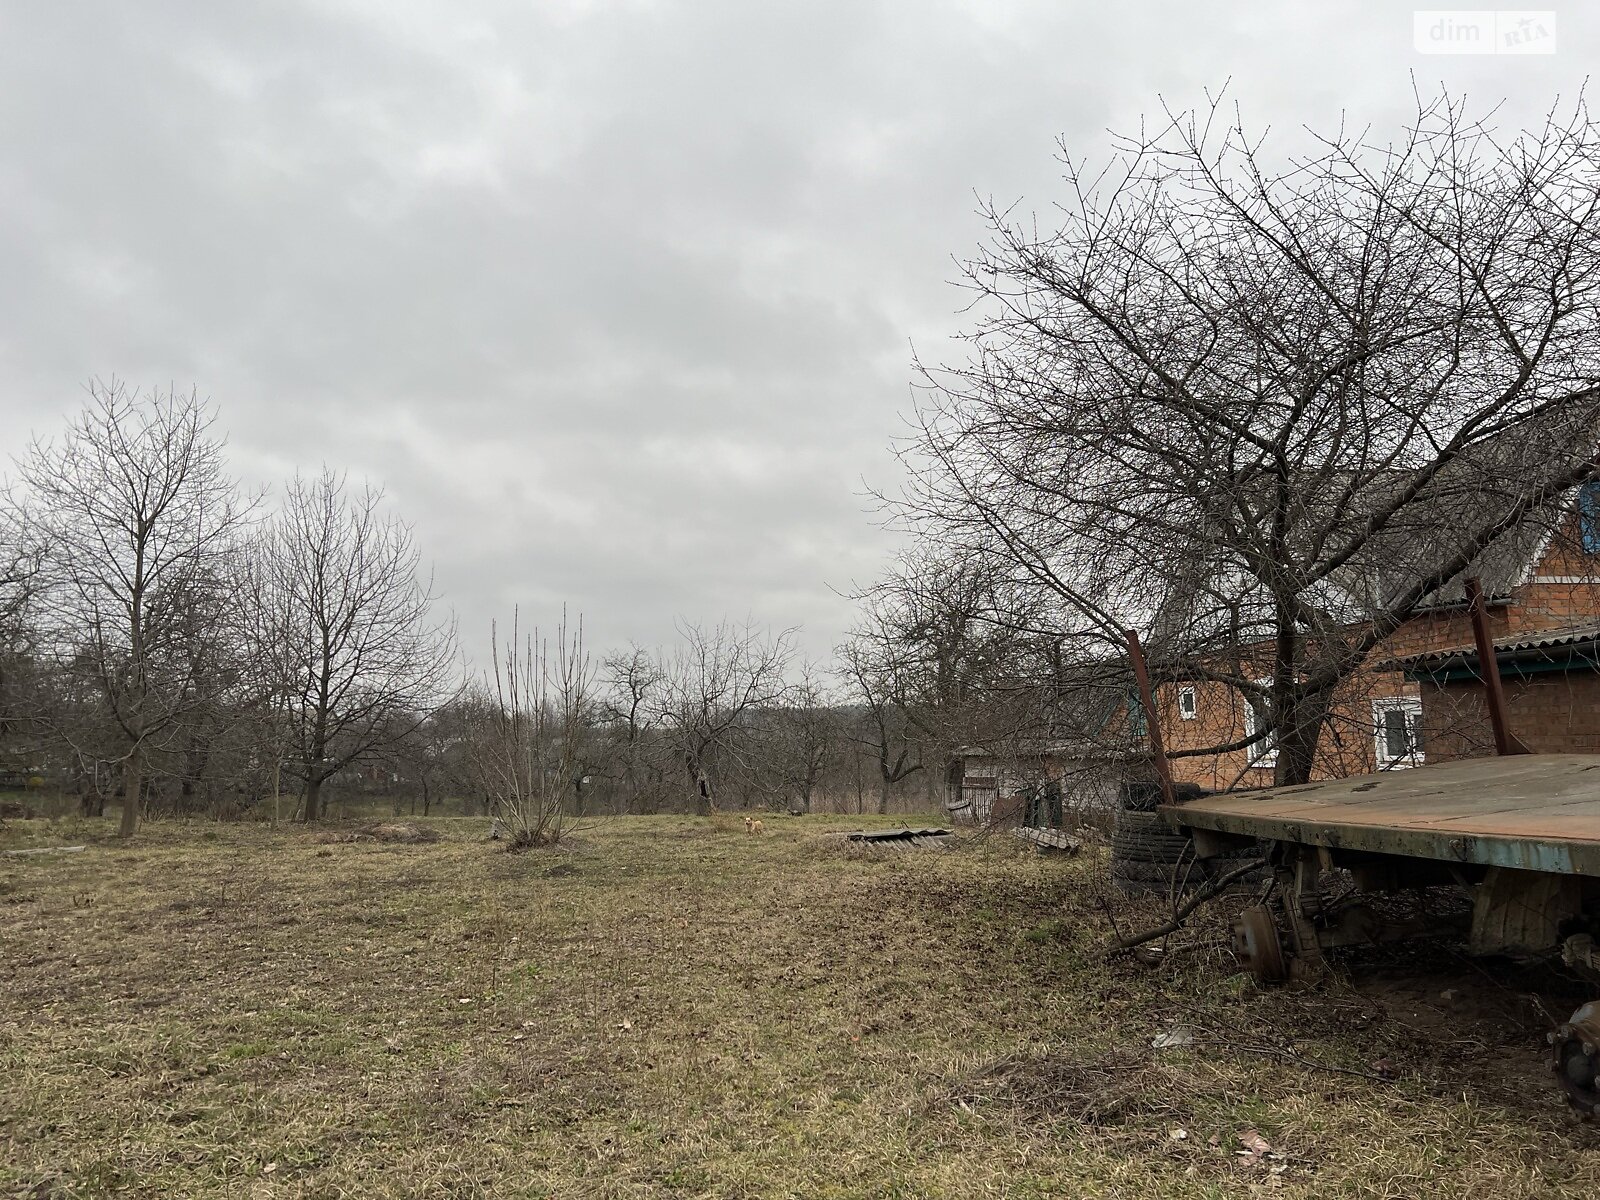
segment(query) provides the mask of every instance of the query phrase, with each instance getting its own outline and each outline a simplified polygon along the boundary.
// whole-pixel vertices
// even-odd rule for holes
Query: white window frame
[[[1278,748],[1276,744],[1276,730],[1267,736],[1265,743],[1258,743],[1245,748],[1249,758],[1249,765],[1253,767],[1275,767],[1278,757]],[[1259,729],[1259,717],[1255,706],[1248,694],[1241,693],[1244,704],[1244,724],[1246,737],[1252,737]],[[1269,689],[1272,685],[1272,679],[1255,680],[1258,686]]]
[[[1181,720],[1194,720],[1197,716],[1197,693],[1194,685],[1180,685],[1177,691],[1177,709]]]
[[[1396,696],[1377,699],[1372,702],[1372,709],[1375,732],[1374,746],[1377,766],[1379,770],[1407,769],[1425,763],[1425,748],[1413,747],[1409,753],[1392,757],[1388,752],[1385,713],[1398,710],[1406,712],[1409,716],[1414,716],[1419,727],[1422,719],[1422,703],[1419,697]]]

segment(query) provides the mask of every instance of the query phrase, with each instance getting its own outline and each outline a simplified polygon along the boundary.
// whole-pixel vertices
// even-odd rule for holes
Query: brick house
[[[1513,724],[1534,749],[1600,749],[1600,675],[1585,654],[1586,638],[1600,629],[1600,482],[1586,483],[1552,519],[1530,522],[1489,547],[1463,575],[1439,590],[1420,614],[1396,631],[1340,689],[1320,740],[1313,772],[1315,778],[1334,778],[1413,766],[1436,756],[1461,757],[1493,747],[1477,695],[1473,636],[1460,578],[1477,575],[1482,582],[1498,658],[1509,668],[1530,668],[1511,685]],[[1160,684],[1155,702],[1169,753],[1226,744],[1255,733],[1257,716],[1243,694],[1224,684],[1198,681]],[[1212,789],[1270,786],[1276,758],[1270,746],[1171,759],[1174,778]],[[1562,669],[1532,669],[1541,654],[1549,660],[1563,638]],[[1271,668],[1271,645],[1263,642],[1258,653],[1264,683]]]
[[[1493,639],[1495,658],[1505,693],[1509,728],[1531,751],[1543,753],[1600,753],[1600,619],[1587,623]],[[1470,645],[1406,655],[1390,663],[1419,687],[1422,711],[1422,741],[1430,762],[1489,756],[1495,752],[1478,652]]]

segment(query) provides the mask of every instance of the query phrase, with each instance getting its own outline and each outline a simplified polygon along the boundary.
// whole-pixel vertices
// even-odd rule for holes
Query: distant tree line
[[[12,775],[49,776],[95,815],[116,797],[124,836],[134,833],[147,804],[175,812],[227,812],[289,790],[302,817],[317,819],[327,779],[401,752],[429,715],[453,693],[457,671],[453,627],[439,618],[408,526],[384,512],[378,491],[352,488],[332,470],[291,480],[272,509],[229,475],[213,409],[193,392],[138,395],[122,383],[94,381],[86,408],[57,439],[35,442],[19,458],[4,503],[3,753]]]
[[[333,469],[291,479],[273,495],[249,492],[230,474],[214,408],[193,392],[137,392],[120,381],[95,381],[84,409],[56,438],[36,441],[17,457],[0,506],[0,791],[32,786],[68,796],[86,816],[117,810],[124,836],[136,832],[143,813],[320,820],[333,797],[393,804],[397,811],[492,813],[529,843],[555,837],[571,816],[753,807],[866,811],[929,807],[943,799],[947,764],[978,718],[980,693],[1021,640],[985,618],[994,590],[982,570],[920,562],[862,593],[862,621],[828,667],[801,659],[795,632],[748,623],[680,623],[674,644],[589,657],[580,617],[544,635],[513,618],[485,670],[466,667],[409,525],[390,512],[378,488],[354,485]]]

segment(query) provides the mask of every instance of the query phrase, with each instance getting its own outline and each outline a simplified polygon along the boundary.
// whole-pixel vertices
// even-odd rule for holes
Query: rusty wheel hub
[[[1289,974],[1278,926],[1271,910],[1266,905],[1253,905],[1242,912],[1233,930],[1233,949],[1241,964],[1261,983],[1274,983],[1286,980]]]
[[[1591,1001],[1575,1011],[1570,1020],[1548,1037],[1554,1052],[1552,1066],[1572,1108],[1585,1120],[1600,1116],[1600,1001]]]

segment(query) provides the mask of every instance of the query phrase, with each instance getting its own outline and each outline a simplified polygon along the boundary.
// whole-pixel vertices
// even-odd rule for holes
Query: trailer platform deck
[[[1446,762],[1364,776],[1256,791],[1206,796],[1161,810],[1171,824],[1192,829],[1338,849],[1565,874],[1600,876],[1600,755],[1533,754]]]

